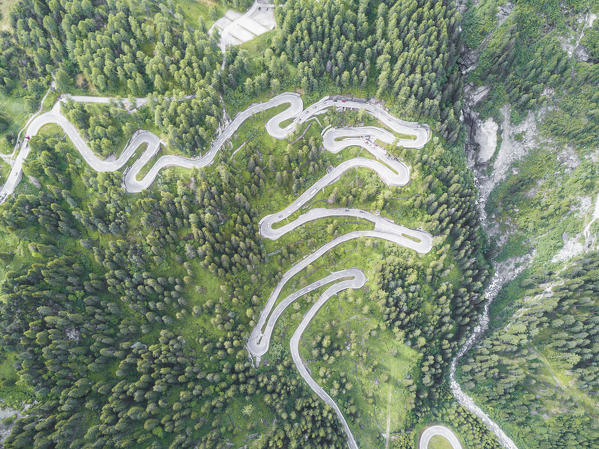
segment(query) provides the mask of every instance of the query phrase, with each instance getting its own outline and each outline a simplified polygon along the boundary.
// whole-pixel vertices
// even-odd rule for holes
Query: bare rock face
[[[467,147],[466,150],[471,168],[477,163],[485,163],[489,161],[493,155],[495,151],[497,143],[497,136],[498,126],[492,118],[489,118],[483,122],[480,118],[478,113],[473,109],[489,94],[490,88],[486,86],[475,87],[471,85],[467,85],[464,90],[464,107],[462,112],[464,121],[469,135],[466,143]]]
[[[481,163],[485,163],[489,161],[495,152],[497,144],[497,140],[498,124],[491,118],[489,118],[482,123],[479,119],[476,124],[475,140],[479,147],[478,154],[478,161]]]
[[[544,113],[544,109],[538,112],[539,118],[532,112],[529,113],[524,121],[517,125],[511,125],[511,109],[510,105],[505,105],[501,110],[502,119],[501,128],[502,141],[496,157],[493,162],[492,171],[490,175],[483,175],[479,177],[479,184],[481,199],[485,203],[491,191],[513,171],[512,164],[521,159],[531,151],[538,143],[538,134],[537,123]]]
[[[513,169],[512,164],[526,155],[538,144],[538,133],[537,124],[546,111],[543,108],[536,113],[530,112],[524,121],[517,125],[511,125],[511,105],[505,105],[501,110],[501,122],[497,122],[491,117],[483,121],[475,108],[488,94],[490,89],[486,86],[476,87],[472,85],[466,85],[464,89],[464,104],[462,115],[467,135],[465,150],[468,166],[473,172],[479,192],[478,205],[483,225],[488,232],[498,238],[497,230],[488,222],[485,209],[488,198],[495,186],[507,177]],[[501,145],[498,147],[499,133],[501,131]]]
[[[511,2],[507,2],[506,4],[498,7],[497,17],[498,21],[498,26],[500,26],[509,16],[513,10],[514,6],[515,5]]]
[[[588,62],[589,58],[589,56],[586,47],[583,45],[579,45],[574,51],[574,56],[579,60],[583,62]]]
[[[580,165],[580,161],[577,154],[571,145],[567,145],[557,156],[559,162],[566,167],[566,171],[570,172],[575,169]]]
[[[469,51],[462,54],[458,63],[460,70],[464,75],[476,68],[480,54],[480,50],[475,49],[470,51]]]
[[[475,88],[471,85],[465,88],[465,100],[468,106],[471,108],[475,107],[478,104],[487,96],[490,91],[490,87],[486,86],[482,86]]]
[[[3,447],[3,443],[10,433],[13,425],[14,420],[22,416],[21,411],[7,407],[5,408],[0,406],[0,447]],[[9,418],[13,418],[13,420],[6,421]]]
[[[592,27],[597,17],[597,15],[593,13],[589,13],[584,16],[579,17],[577,21],[582,30],[577,35],[573,29],[570,33],[559,38],[562,49],[567,52],[569,57],[574,57],[579,60],[588,63],[589,57],[586,47],[581,43],[587,30]]]
[[[466,11],[467,7],[467,0],[456,0],[456,6],[461,15],[462,14]],[[478,2],[478,0],[476,0],[472,3],[477,4]]]

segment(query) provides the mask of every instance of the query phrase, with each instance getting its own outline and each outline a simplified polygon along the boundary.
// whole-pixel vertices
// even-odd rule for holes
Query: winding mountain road
[[[172,155],[161,156],[140,181],[137,177],[142,168],[153,159],[164,143],[154,134],[145,130],[137,130],[131,137],[119,156],[102,159],[91,150],[77,129],[61,112],[61,105],[66,100],[88,103],[109,103],[115,100],[108,97],[62,96],[49,112],[34,115],[26,125],[25,136],[33,137],[46,125],[54,124],[60,126],[88,165],[99,172],[113,172],[122,169],[141,147],[145,147],[138,159],[123,172],[123,187],[130,193],[140,192],[152,184],[162,169],[169,167],[198,168],[211,164],[219,151],[245,121],[254,115],[284,104],[290,106],[269,120],[265,126],[268,133],[276,139],[284,139],[294,132],[297,126],[333,108],[362,110],[376,118],[389,129],[374,127],[330,128],[323,131],[323,144],[326,150],[335,154],[350,146],[358,146],[370,153],[375,159],[357,157],[343,162],[319,180],[282,211],[265,217],[260,221],[260,233],[265,238],[275,240],[309,221],[335,216],[345,216],[363,219],[374,223],[374,230],[349,232],[327,243],[295,265],[285,273],[271,294],[247,343],[248,352],[258,361],[268,350],[274,326],[281,315],[288,306],[306,294],[331,284],[304,316],[290,341],[292,357],[300,374],[314,392],[335,411],[343,426],[351,449],[359,448],[338,405],[312,378],[299,353],[299,344],[302,334],[320,309],[331,297],[344,290],[361,288],[367,280],[363,271],[355,268],[335,272],[289,295],[275,307],[278,297],[289,280],[328,251],[345,242],[360,238],[378,238],[409,248],[421,254],[427,253],[432,248],[432,236],[425,232],[404,227],[376,214],[363,210],[347,208],[316,208],[275,229],[274,225],[289,218],[324,188],[338,180],[346,171],[356,168],[365,168],[373,171],[389,186],[403,186],[409,182],[410,171],[408,166],[388,153],[376,141],[411,148],[422,148],[430,138],[430,129],[425,125],[399,120],[379,105],[355,99],[339,97],[326,97],[304,109],[301,97],[295,93],[282,93],[263,103],[255,103],[239,113],[223,128],[204,155],[194,158]],[[26,138],[11,159],[11,171],[0,191],[0,205],[13,193],[21,179],[23,164],[32,148]],[[455,449],[462,449],[451,430],[441,426],[433,426],[425,430],[420,441],[420,449],[425,449],[432,435],[444,435]],[[152,99],[135,99],[135,108],[141,107]],[[130,100],[122,100],[122,104],[131,108]],[[289,119],[289,124],[282,126]]]
[[[372,154],[377,160],[356,157],[343,162],[321,178],[282,211],[264,217],[259,224],[260,233],[263,237],[275,240],[307,222],[333,216],[344,216],[364,219],[374,223],[374,230],[348,232],[330,241],[296,264],[284,274],[270,296],[247,342],[247,350],[259,365],[262,356],[268,351],[272,334],[277,321],[288,306],[304,295],[332,283],[306,313],[290,340],[291,355],[299,373],[313,391],[334,410],[343,427],[350,449],[359,449],[354,436],[341,410],[335,402],[311,376],[299,353],[299,344],[302,334],[320,309],[331,297],[344,290],[361,288],[367,280],[363,271],[356,268],[335,272],[291,294],[275,305],[286,284],[296,275],[336,246],[351,240],[366,237],[386,240],[424,254],[432,249],[432,236],[428,233],[398,225],[390,220],[360,209],[340,208],[315,208],[280,227],[274,228],[275,224],[288,219],[304,205],[314,198],[325,187],[334,183],[348,170],[354,168],[367,168],[375,172],[387,185],[402,186],[409,182],[409,167],[376,144],[378,140],[390,145],[395,141],[399,145],[417,142],[422,146],[430,139],[430,132],[425,138],[419,137],[426,128],[413,124],[411,130],[416,139],[397,139],[392,132],[378,127],[330,128],[323,133],[323,145],[326,150],[335,154],[350,146],[358,146]],[[296,115],[297,111],[286,110],[267,123],[270,134],[285,133],[287,129],[280,128],[280,123]],[[390,119],[377,109],[377,114],[385,119],[387,123],[395,126],[394,131],[407,134],[408,129],[407,122],[398,123],[394,118]],[[311,114],[318,114],[324,108],[337,104],[322,100],[308,108]],[[308,116],[301,112],[298,120],[306,120]],[[356,107],[365,103],[355,102]]]
[[[324,113],[329,109],[335,107],[345,107],[355,109],[363,109],[397,132],[407,134],[412,126],[417,139],[406,141],[412,145],[416,142],[425,143],[431,135],[428,127],[398,120],[392,116],[381,106],[349,99],[333,99],[325,97],[304,110],[303,103],[299,94],[287,92],[276,96],[266,102],[253,104],[243,111],[239,112],[235,117],[219,134],[206,154],[195,158],[173,155],[161,156],[141,180],[137,179],[139,172],[157,153],[164,144],[155,134],[145,130],[139,130],[132,136],[118,158],[101,159],[89,147],[77,129],[61,112],[61,104],[68,99],[75,102],[94,103],[109,103],[115,99],[108,97],[74,96],[63,96],[55,104],[51,110],[35,117],[26,127],[25,136],[34,137],[44,125],[55,124],[60,126],[83,158],[95,171],[112,172],[120,170],[137,151],[140,147],[147,145],[138,160],[125,170],[123,178],[124,188],[131,193],[139,192],[149,187],[154,181],[161,170],[168,167],[201,168],[210,165],[221,148],[247,119],[257,114],[284,104],[289,104],[289,107],[268,121],[266,125],[267,132],[276,139],[284,139],[294,131],[297,125],[303,123],[315,115]],[[11,171],[0,191],[0,205],[12,194],[22,177],[22,166],[30,151],[29,141],[25,139],[22,143],[16,157],[13,161]],[[140,107],[146,103],[149,99],[135,99],[135,106]],[[286,126],[281,128],[281,123],[289,119],[293,120]],[[123,104],[129,105],[129,100],[122,100]]]
[[[311,321],[323,305],[327,302],[329,298],[346,289],[359,289],[365,284],[366,278],[362,270],[355,269],[345,270],[351,272],[352,279],[342,280],[329,287],[319,298],[303,317],[300,324],[293,334],[290,340],[290,346],[292,357],[300,375],[308,384],[313,391],[328,405],[334,410],[338,417],[347,436],[347,442],[350,449],[358,449],[358,446],[346,420],[343,414],[337,404],[311,376],[299,353],[299,343],[303,333]],[[343,275],[343,272],[336,273]]]

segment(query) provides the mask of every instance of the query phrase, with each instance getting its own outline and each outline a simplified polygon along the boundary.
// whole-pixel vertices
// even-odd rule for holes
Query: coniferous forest
[[[29,117],[55,110],[56,104],[97,157],[114,162],[141,129],[157,135],[162,146],[140,169],[140,180],[162,156],[204,157],[226,125],[250,105],[289,91],[300,95],[305,109],[325,96],[369,99],[399,119],[414,121],[430,129],[430,140],[420,149],[379,142],[391,156],[409,166],[410,180],[404,187],[388,185],[371,170],[355,167],[318,192],[290,221],[312,208],[360,209],[432,236],[432,249],[424,255],[382,239],[362,238],[336,246],[289,281],[285,296],[340,270],[358,266],[366,276],[365,286],[336,294],[321,308],[301,338],[298,349],[309,372],[340,407],[360,448],[417,448],[422,430],[436,423],[452,428],[464,448],[500,449],[503,445],[482,421],[457,402],[450,389],[449,367],[483,314],[487,287],[503,262],[531,257],[526,268],[502,289],[491,309],[491,329],[461,360],[456,376],[464,390],[522,449],[598,447],[598,256],[592,236],[576,256],[556,259],[564,233],[585,238],[597,190],[598,21],[586,27],[578,43],[588,60],[578,60],[559,45],[564,28],[575,27],[577,14],[594,12],[592,2],[514,2],[507,19],[496,19],[505,1],[457,2],[446,0],[291,0],[274,2],[276,28],[240,45],[222,48],[216,21],[230,9],[244,13],[251,1],[138,0],[10,0],[0,10],[0,183],[7,181]],[[0,206],[0,407],[16,411],[0,423],[5,448],[347,448],[348,441],[337,415],[300,377],[289,346],[293,333],[325,288],[307,294],[285,310],[274,328],[269,350],[258,362],[249,356],[247,342],[273,289],[292,266],[327,243],[351,231],[372,229],[370,221],[346,216],[331,216],[307,222],[278,240],[264,239],[259,228],[263,217],[281,211],[335,167],[354,158],[377,159],[356,145],[336,154],[324,148],[325,130],[388,125],[363,112],[335,106],[301,124],[285,139],[275,139],[264,126],[285,108],[278,106],[250,117],[223,145],[210,164],[202,168],[163,167],[150,187],[131,194],[124,188],[127,171],[150,145],[142,145],[119,171],[97,171],[88,165],[62,126],[48,124],[31,137],[20,183]],[[504,141],[528,146],[528,131],[509,133],[531,116],[538,117],[539,140],[509,166],[484,203],[479,189],[501,160]],[[475,122],[471,116],[500,123],[496,153],[490,162],[471,164]],[[572,147],[581,168],[564,169],[550,145]],[[466,92],[491,85],[487,97],[475,105]],[[590,209],[573,208],[581,197],[590,197]],[[78,101],[82,96],[111,98],[104,102]],[[597,235],[597,223],[589,223],[588,236]]]

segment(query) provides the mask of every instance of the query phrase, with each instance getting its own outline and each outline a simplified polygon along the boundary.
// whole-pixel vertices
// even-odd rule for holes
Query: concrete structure
[[[225,15],[216,21],[211,30],[218,29],[221,37],[220,44],[222,50],[231,45],[238,45],[251,40],[258,36],[274,29],[276,25],[274,14],[275,5],[259,1],[256,1],[248,10],[245,15],[233,10],[228,10]]]

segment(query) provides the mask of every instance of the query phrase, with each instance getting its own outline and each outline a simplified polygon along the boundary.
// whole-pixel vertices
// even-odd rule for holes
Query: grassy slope
[[[344,349],[342,356],[333,364],[305,357],[316,380],[328,390],[338,373],[351,371],[350,382],[355,385],[354,389],[342,398],[351,397],[357,405],[361,419],[352,425],[358,439],[368,446],[375,443],[381,425],[385,425],[388,411],[392,412],[391,431],[404,428],[404,410],[396,405],[412,395],[404,387],[406,378],[418,359],[418,352],[400,344],[393,344],[393,335],[386,331],[375,337],[369,335],[371,330],[377,329],[382,318],[380,311],[372,315],[365,306],[368,301],[366,292],[354,292],[356,299],[349,303],[339,297],[333,298],[319,313],[302,339],[301,351],[303,355],[311,345],[311,340],[322,333],[323,324],[335,320],[339,325],[333,332],[339,329],[346,335],[354,334],[350,350]],[[314,266],[301,273],[287,285],[281,297],[321,278],[329,272],[355,266],[364,269],[368,278],[372,280],[376,267],[375,260],[382,260],[381,251],[385,244],[376,240],[365,242],[348,242],[317,261]],[[330,224],[336,236],[352,230],[372,228],[368,222],[357,223],[351,219],[328,219],[310,223],[276,241],[264,240],[265,250],[268,254],[286,247],[302,255],[309,254],[332,238]],[[249,176],[245,167],[251,155],[245,147],[235,154],[233,160],[229,162],[232,152],[247,140],[259,147],[265,160],[272,154],[279,159],[286,150],[286,142],[273,139],[264,130],[263,123],[282,109],[276,108],[253,118],[243,125],[233,140],[230,150],[223,152],[219,159],[232,165],[238,176]],[[272,346],[282,345],[280,350],[289,357],[288,340],[311,302],[318,297],[314,294],[309,298],[302,298],[283,315],[277,324],[272,339]],[[261,216],[281,210],[293,201],[297,195],[283,191],[269,178],[265,190],[269,195],[261,195],[256,205]],[[311,202],[325,202],[335,187],[343,191],[357,185],[365,185],[374,182],[381,191],[387,188],[371,173],[365,170],[348,172],[336,183],[318,194]],[[335,156],[325,152],[321,156],[335,165],[360,153],[359,149],[348,149]],[[279,255],[275,253],[262,269],[271,273],[282,272],[291,267],[281,266]],[[320,128],[315,122],[303,139],[320,138]],[[316,373],[326,365],[332,374],[325,383]],[[234,413],[242,423],[248,419],[239,413],[242,407],[241,402]],[[263,423],[254,423],[251,433],[265,429]],[[267,297],[272,289],[270,285],[262,289],[260,297]],[[372,210],[372,204],[352,204],[352,206]],[[418,183],[412,183],[401,192],[407,195]],[[367,397],[375,384],[375,378],[379,381],[373,397]],[[321,120],[324,126],[333,117],[330,115]],[[359,354],[356,366],[352,360],[354,353]],[[269,352],[264,358],[274,363]],[[313,176],[313,182],[323,175],[319,173]],[[301,139],[293,147],[302,146]],[[371,291],[374,286],[372,281],[368,284]],[[391,210],[385,210],[382,215],[388,215]],[[389,394],[392,406],[388,410]],[[365,267],[364,260],[372,261]],[[294,219],[302,210],[289,219]]]
[[[4,182],[2,181],[7,177],[10,172],[10,166],[2,160],[0,160],[0,182]]]
[[[197,26],[199,17],[203,18],[207,27],[210,27],[216,18],[223,16],[228,8],[223,5],[217,0],[174,0],[174,4],[182,10],[185,21],[193,26]]]
[[[302,339],[300,350],[314,377],[327,391],[331,392],[340,373],[347,373],[353,390],[332,395],[342,406],[350,397],[358,409],[358,419],[350,422],[357,439],[366,447],[376,447],[380,442],[380,434],[386,430],[386,422],[390,417],[390,434],[406,429],[405,404],[415,399],[407,387],[419,376],[416,366],[420,357],[419,352],[398,342],[389,331],[380,331],[381,312],[374,303],[369,305],[368,293],[361,291],[332,298],[320,311]],[[367,290],[372,291],[375,286],[372,280],[377,266],[382,260],[382,248],[394,246],[375,240],[364,242],[349,242],[321,259],[305,274],[301,274],[286,288],[281,297],[336,270],[356,266],[364,270],[369,280]],[[293,247],[301,254],[308,254],[331,239],[327,226],[332,224],[335,236],[356,229],[368,229],[372,226],[366,222],[359,224],[350,219],[328,219],[310,223],[275,242],[264,240],[266,253],[274,252],[284,246]],[[365,170],[355,170],[344,175],[332,186],[328,187],[311,201],[326,205],[326,200],[336,187],[342,192],[357,186],[375,185],[378,192],[388,191],[392,197],[408,196],[423,192],[418,171],[413,170],[410,184],[402,188],[385,187],[376,176]],[[262,148],[263,157],[285,151],[285,144],[268,137],[261,124],[279,111],[272,110],[252,119],[242,127],[233,141],[229,154],[242,143],[250,139]],[[318,296],[316,292],[309,298],[302,298],[282,316],[275,329],[272,341],[273,346],[282,343],[281,351],[288,353],[289,338],[309,306]],[[309,357],[314,338],[323,334],[323,329],[334,335],[339,331],[349,346],[344,346],[339,357],[326,361]],[[262,216],[282,209],[294,200],[296,196],[280,190],[277,185],[267,183],[267,192],[257,204]],[[397,222],[408,226],[419,227],[422,218],[401,207],[401,200],[394,200],[382,213]],[[335,156],[325,153],[321,155],[332,165],[338,165],[341,161],[358,155],[367,156],[364,151],[350,148]],[[235,155],[232,164],[240,167],[239,175],[244,177],[244,168],[250,155],[245,147]],[[274,255],[265,269],[273,272],[286,270]],[[319,138],[321,127],[315,122],[303,140],[313,137]],[[322,126],[335,122],[338,117],[330,114],[321,118]],[[392,149],[409,162],[411,150]],[[374,210],[372,203],[352,203],[352,207]],[[436,259],[436,254],[422,257],[425,265]],[[262,291],[265,298],[270,292],[270,286]],[[327,328],[327,323],[336,322],[336,328]],[[409,258],[410,251],[399,250]],[[305,104],[310,104],[310,100],[304,98]],[[222,155],[226,162],[230,156]]]
[[[448,440],[441,436],[434,436],[430,441],[428,447],[428,449],[451,449],[452,447]]]
[[[16,353],[0,351],[0,396],[2,399],[2,403],[12,407],[18,407],[25,401],[29,401],[33,399],[33,393],[30,387],[22,384],[19,380],[18,374],[15,368],[15,363]]]
[[[11,154],[14,148],[11,143],[13,138],[25,124],[30,114],[22,98],[9,97],[0,93],[0,110],[9,121],[9,126],[5,131],[0,133],[0,152],[6,154]],[[2,183],[4,178],[8,175],[10,168],[4,161],[0,159],[0,183]]]
[[[10,12],[13,6],[18,0],[3,0],[0,3],[0,31],[8,31],[10,28]]]
[[[378,328],[382,318],[376,307],[370,304],[367,291],[359,291],[336,297],[323,307],[303,338],[301,351],[316,381],[324,387],[340,405],[347,415],[348,407],[342,407],[348,398],[353,398],[357,409],[357,419],[348,419],[356,437],[363,447],[376,447],[380,442],[380,433],[387,433],[387,423],[389,419],[389,432],[393,434],[406,428],[408,423],[406,419],[406,404],[414,401],[414,394],[407,389],[412,380],[419,377],[417,366],[421,353],[398,342],[391,332]],[[315,359],[311,355],[311,340],[322,334],[340,337],[347,345],[342,347],[338,357],[329,356],[327,360]],[[338,390],[337,384],[341,373],[345,374],[353,388],[346,392]],[[377,255],[376,248],[374,248],[368,260],[376,259]],[[345,263],[337,269],[353,265]],[[372,283],[368,283],[366,289],[372,289]],[[373,270],[365,270],[368,276]],[[333,329],[330,324],[337,324]]]
[[[25,123],[30,113],[25,104],[22,98],[8,97],[1,93],[0,94],[0,109],[10,120],[10,125],[6,132],[16,134]],[[0,148],[0,151],[5,151],[5,148]]]

